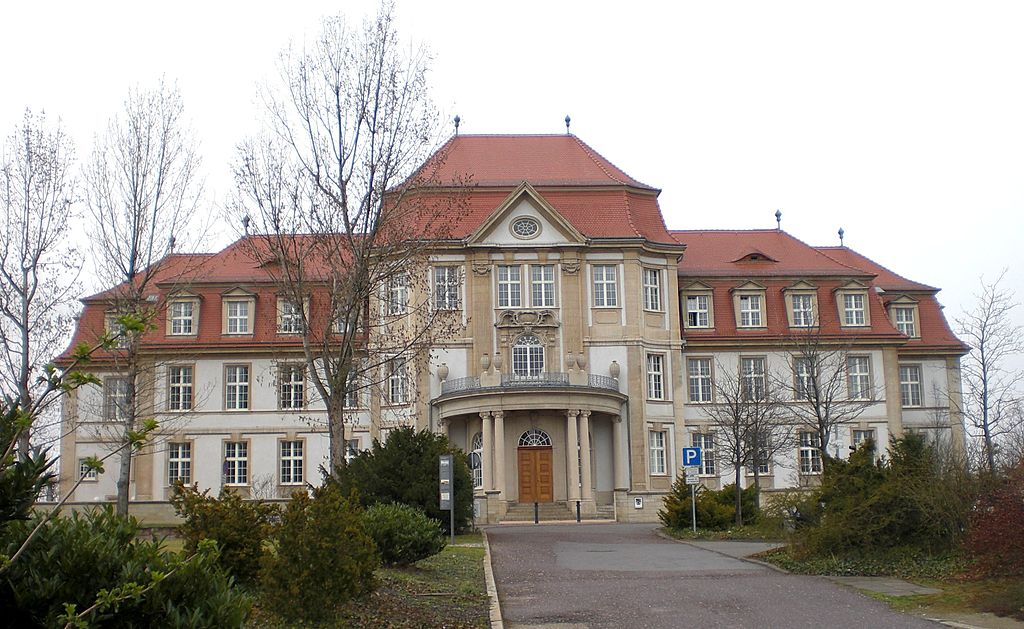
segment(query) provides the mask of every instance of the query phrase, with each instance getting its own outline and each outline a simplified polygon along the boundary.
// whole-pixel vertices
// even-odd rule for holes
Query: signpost
[[[682,448],[682,457],[684,468],[686,484],[690,486],[691,492],[691,506],[692,528],[693,532],[696,533],[696,510],[695,489],[699,482],[699,467],[701,463],[701,448],[698,447]]]
[[[455,500],[454,492],[453,473],[453,455],[441,455],[439,458],[439,467],[440,503],[439,508],[442,510],[449,510],[450,516],[450,528],[451,544],[454,545]]]

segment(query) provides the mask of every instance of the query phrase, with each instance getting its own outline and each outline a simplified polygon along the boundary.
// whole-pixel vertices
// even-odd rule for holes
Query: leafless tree
[[[202,193],[198,173],[199,161],[193,137],[183,118],[183,105],[179,90],[161,81],[153,90],[132,89],[122,112],[110,122],[104,135],[98,137],[90,160],[85,169],[85,201],[91,219],[89,229],[97,275],[105,285],[114,287],[107,293],[111,325],[124,331],[121,341],[110,351],[119,389],[104,395],[116,404],[111,416],[118,429],[115,446],[131,441],[145,417],[153,412],[143,394],[152,386],[152,368],[142,354],[142,338],[151,329],[160,304],[151,297],[158,294],[154,282],[169,252],[189,239],[189,225]],[[117,512],[127,514],[131,468],[136,449],[122,448],[117,483]]]
[[[370,390],[397,371],[422,364],[422,350],[454,324],[431,306],[428,253],[445,235],[459,197],[451,193],[444,204],[420,194],[434,168],[420,167],[436,147],[439,129],[437,112],[430,99],[426,83],[427,57],[422,49],[407,50],[397,36],[390,6],[384,5],[376,17],[354,28],[341,17],[324,19],[319,37],[308,47],[287,49],[281,56],[279,84],[268,89],[265,101],[271,124],[271,136],[241,145],[235,172],[238,192],[234,212],[255,234],[243,242],[275,282],[301,335],[306,374],[325,406],[332,465],[345,461],[346,398]]]
[[[964,386],[962,414],[968,419],[975,430],[980,431],[983,442],[985,462],[990,472],[995,473],[997,469],[997,453],[999,437],[1011,426],[1010,418],[1024,397],[1024,372],[1008,369],[1007,360],[1024,352],[1024,328],[1013,322],[1012,313],[1018,305],[1014,293],[1001,285],[1006,273],[1005,269],[995,281],[990,283],[981,278],[979,291],[975,295],[975,307],[956,318],[958,335],[972,348],[963,360],[961,370]]]
[[[71,244],[69,222],[72,218],[76,191],[76,181],[71,171],[74,163],[74,145],[59,124],[48,126],[45,115],[26,110],[22,123],[16,127],[4,145],[0,174],[0,207],[3,223],[0,228],[0,371],[3,375],[0,390],[5,397],[18,400],[21,409],[34,409],[33,418],[39,418],[47,409],[33,404],[45,384],[40,380],[41,370],[62,348],[70,331],[72,302],[76,294],[80,256]],[[23,453],[29,449],[30,430],[26,428],[19,433],[18,447]]]

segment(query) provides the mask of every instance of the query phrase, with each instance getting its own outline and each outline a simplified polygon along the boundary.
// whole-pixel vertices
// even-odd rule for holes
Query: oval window
[[[521,217],[514,220],[511,225],[511,231],[517,238],[526,239],[535,237],[540,232],[540,225],[535,219],[528,217]]]

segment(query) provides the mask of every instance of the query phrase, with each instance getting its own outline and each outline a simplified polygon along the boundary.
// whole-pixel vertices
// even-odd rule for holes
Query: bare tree
[[[444,237],[459,196],[451,194],[443,204],[419,194],[434,168],[419,168],[435,148],[439,130],[437,112],[430,99],[426,85],[427,58],[423,50],[406,51],[398,37],[389,6],[385,5],[376,17],[353,29],[340,17],[324,19],[319,37],[310,47],[282,52],[280,85],[269,91],[265,100],[272,126],[270,138],[243,143],[236,167],[237,197],[234,211],[257,234],[242,241],[276,283],[289,311],[279,322],[300,332],[306,373],[326,407],[331,463],[339,466],[345,459],[346,399],[375,386],[424,355],[420,350],[451,327],[453,322],[431,307],[427,253]]]
[[[22,123],[16,127],[5,143],[0,171],[0,209],[3,223],[0,227],[0,368],[3,374],[0,390],[5,397],[17,400],[21,409],[34,409],[33,420],[47,410],[33,403],[45,385],[40,379],[41,370],[60,350],[70,330],[72,301],[77,290],[76,278],[80,267],[80,256],[70,243],[69,224],[76,193],[76,181],[71,171],[74,160],[73,144],[58,123],[50,128],[44,115],[26,110]],[[18,447],[23,453],[29,450],[30,430],[26,427],[18,436]]]
[[[160,304],[151,297],[156,294],[155,279],[175,244],[188,241],[188,227],[202,192],[198,174],[199,160],[193,138],[183,119],[183,105],[179,91],[161,81],[152,91],[133,90],[126,101],[124,111],[110,122],[105,134],[97,139],[91,159],[85,170],[85,200],[91,219],[92,252],[98,277],[112,289],[107,293],[110,325],[122,331],[121,341],[109,350],[118,378],[104,397],[113,404],[107,419],[113,419],[117,429],[115,448],[132,440],[150,411],[143,396],[152,381],[152,366],[147,364],[142,353],[142,336],[151,329]],[[127,514],[131,468],[136,449],[121,448],[117,486],[117,512]]]
[[[990,472],[994,473],[997,469],[998,438],[1011,426],[1010,418],[1024,397],[1024,372],[1010,370],[1006,364],[1010,358],[1024,353],[1024,328],[1013,323],[1012,313],[1018,305],[1014,293],[1001,285],[1006,273],[1005,269],[994,282],[988,283],[981,277],[979,292],[975,294],[975,306],[956,318],[958,335],[972,348],[964,358],[961,370],[964,386],[962,413],[980,433],[983,441],[985,462]]]

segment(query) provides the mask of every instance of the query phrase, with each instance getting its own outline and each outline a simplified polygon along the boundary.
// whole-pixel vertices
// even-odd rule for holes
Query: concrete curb
[[[654,529],[657,536],[667,540],[687,545],[726,557],[768,568],[776,572],[783,574],[792,574],[788,571],[770,563],[747,557],[738,557],[697,545],[688,540],[684,540],[670,536],[659,529]]]
[[[490,625],[492,629],[503,629],[503,622],[498,594],[493,573],[490,547],[486,530],[482,530],[483,541],[483,545],[485,552],[484,562],[485,580],[487,593],[490,600],[489,613]]]

